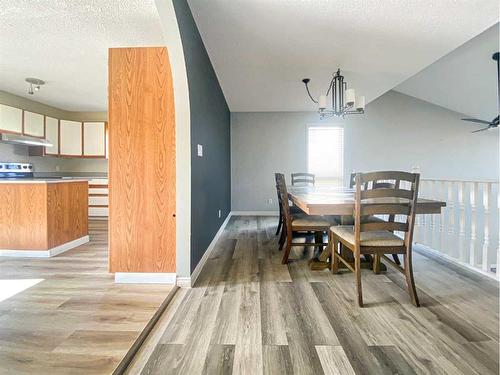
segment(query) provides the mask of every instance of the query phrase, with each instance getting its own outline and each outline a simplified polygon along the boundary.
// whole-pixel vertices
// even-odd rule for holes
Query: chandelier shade
[[[354,88],[347,88],[347,84],[339,69],[333,76],[327,90],[326,95],[320,95],[318,100],[314,99],[310,92],[308,84],[310,80],[308,77],[302,80],[306,88],[308,95],[312,101],[318,105],[318,111],[321,119],[323,119],[335,116],[345,118],[346,115],[355,114],[364,114],[365,102],[365,97],[363,96],[356,97]]]

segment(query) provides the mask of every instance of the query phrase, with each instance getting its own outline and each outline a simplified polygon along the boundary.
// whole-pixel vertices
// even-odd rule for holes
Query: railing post
[[[489,272],[489,262],[488,258],[490,242],[489,244],[489,226],[490,222],[489,217],[490,213],[489,206],[492,187],[490,182],[486,182],[485,185],[486,185],[483,191],[483,196],[484,218],[484,233],[482,251],[482,263],[481,263],[483,271]]]
[[[427,216],[429,216],[429,232],[430,238],[428,239],[428,243],[431,248],[435,250],[435,231],[434,233],[435,225],[435,215],[431,214]],[[430,183],[430,199],[435,199],[435,180],[431,180]]]
[[[469,264],[476,267],[477,261],[477,256],[476,252],[477,242],[477,202],[478,186],[478,182],[473,182],[470,188],[471,217],[471,232],[470,241],[469,260]]]
[[[445,231],[445,219],[444,214],[440,215],[439,216],[439,233],[440,247],[439,251],[444,253],[445,251],[446,240]],[[442,180],[441,182],[440,180],[440,192],[439,199],[446,201],[446,196],[447,192],[446,187],[446,181]]]
[[[466,253],[465,248],[466,250],[465,237],[465,206],[466,194],[465,196],[466,182],[460,182],[459,184],[458,197],[460,214],[459,219],[459,259],[464,262],[467,261]]]
[[[454,229],[455,215],[453,195],[454,182],[449,180],[448,187],[448,197],[447,201],[448,221],[448,238],[447,245],[445,251],[446,255],[455,256],[452,253],[455,244]]]

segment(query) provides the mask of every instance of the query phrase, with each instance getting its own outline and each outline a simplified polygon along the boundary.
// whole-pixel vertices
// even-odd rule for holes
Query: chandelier
[[[344,78],[341,73],[339,68],[333,76],[327,90],[326,95],[321,95],[318,101],[314,99],[309,90],[308,84],[311,80],[308,78],[301,80],[305,85],[308,94],[311,100],[318,105],[318,110],[321,120],[335,116],[345,118],[346,115],[355,114],[364,114],[365,100],[365,96],[355,97],[355,89],[347,89],[347,82],[344,81]],[[329,97],[331,101],[331,106],[328,105],[328,101]]]

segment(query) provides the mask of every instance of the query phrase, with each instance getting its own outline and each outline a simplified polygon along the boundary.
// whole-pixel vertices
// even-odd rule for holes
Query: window
[[[322,182],[341,186],[343,182],[343,172],[344,140],[344,130],[342,127],[326,126],[315,126],[311,125],[307,127],[307,136],[308,172],[316,175],[316,180],[320,183]]]

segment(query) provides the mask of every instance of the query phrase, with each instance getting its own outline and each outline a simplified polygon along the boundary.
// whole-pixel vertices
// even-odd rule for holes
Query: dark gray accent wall
[[[230,211],[231,204],[230,151],[230,112],[217,78],[189,7],[186,0],[174,0],[173,2],[182,41],[187,73],[190,104],[191,130],[191,273],[195,269],[207,248]],[[197,144],[203,145],[203,157],[197,157]],[[222,216],[218,217],[219,208],[222,212]]]

